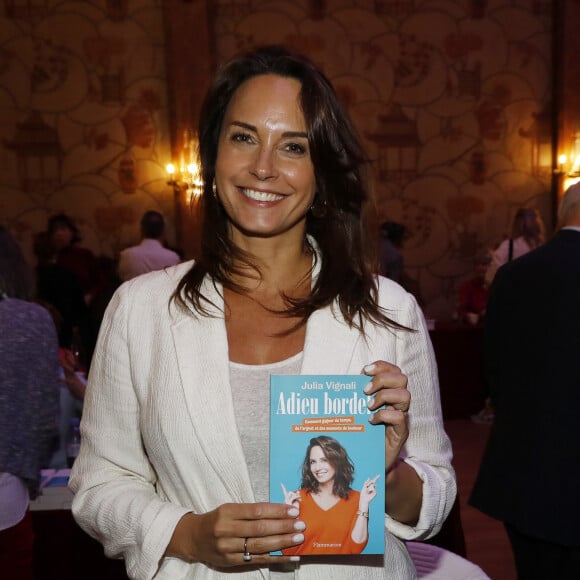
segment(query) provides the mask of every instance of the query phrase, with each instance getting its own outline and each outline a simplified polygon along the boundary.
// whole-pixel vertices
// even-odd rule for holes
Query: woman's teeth
[[[243,188],[242,191],[245,196],[251,199],[256,201],[267,202],[280,200],[285,197],[282,195],[272,193],[264,192],[248,189]]]

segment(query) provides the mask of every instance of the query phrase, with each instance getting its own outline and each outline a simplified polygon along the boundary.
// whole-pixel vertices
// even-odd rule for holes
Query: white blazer
[[[106,310],[90,372],[81,426],[82,446],[71,475],[70,486],[75,494],[72,510],[82,528],[102,543],[108,556],[125,558],[129,577],[143,579],[222,578],[232,576],[247,578],[268,578],[268,569],[233,573],[162,556],[179,519],[187,512],[204,513],[226,502],[254,502],[253,491],[235,421],[234,404],[230,388],[228,345],[219,286],[206,279],[203,290],[213,317],[201,316],[169,300],[179,280],[193,266],[190,262],[133,279],[119,287]],[[400,539],[422,539],[436,534],[451,508],[456,492],[449,440],[443,429],[435,359],[423,317],[413,297],[392,281],[380,278],[380,301],[391,317],[416,332],[390,330],[369,325],[366,341],[357,330],[350,329],[336,309],[326,308],[312,314],[307,324],[302,374],[360,373],[364,365],[382,359],[398,365],[408,377],[412,400],[409,414],[410,434],[404,450],[405,461],[415,468],[424,483],[421,516],[416,526],[410,527],[386,517],[386,566],[360,566],[361,560],[352,559],[356,567],[302,564],[295,575],[301,579],[354,578],[414,578],[414,567]]]

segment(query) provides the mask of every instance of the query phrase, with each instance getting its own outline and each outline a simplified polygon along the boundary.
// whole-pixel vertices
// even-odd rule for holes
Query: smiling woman
[[[261,579],[284,566],[291,577],[297,569],[302,580],[412,578],[415,572],[403,540],[435,536],[453,505],[456,489],[449,442],[443,430],[435,362],[423,316],[414,298],[394,282],[376,276],[368,258],[373,252],[372,230],[362,217],[369,198],[365,156],[358,137],[330,82],[313,63],[285,48],[270,46],[239,56],[219,70],[205,97],[198,130],[203,181],[201,251],[197,260],[138,277],[121,286],[109,304],[91,369],[83,413],[81,450],[72,471],[73,513],[82,527],[104,544],[108,555],[125,558],[131,578],[222,578],[227,575]],[[359,374],[369,375],[369,428],[385,434],[386,476],[366,482],[364,491],[333,490],[343,468],[322,440],[308,452],[308,470],[313,479],[312,507],[345,508],[354,524],[345,530],[345,541],[364,546],[367,534],[364,505],[378,484],[387,486],[384,564],[359,553],[341,557],[340,563],[301,561],[299,554],[271,555],[303,544],[311,529],[303,506],[268,502],[269,383],[271,374]]]
[[[354,478],[354,466],[345,448],[334,438],[327,436],[320,436],[310,440],[303,463],[301,490],[288,492],[283,485],[285,502],[300,509],[302,518],[306,524],[305,538],[302,544],[282,550],[285,555],[306,553],[310,555],[329,554],[360,554],[367,544],[368,538],[369,504],[376,496],[376,485],[380,475],[365,481],[360,492],[350,488]]]

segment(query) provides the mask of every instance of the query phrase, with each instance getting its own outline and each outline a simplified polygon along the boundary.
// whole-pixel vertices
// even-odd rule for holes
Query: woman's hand
[[[371,383],[364,388],[367,395],[374,395],[374,399],[369,403],[369,410],[376,411],[371,418],[371,423],[376,424],[385,423],[386,443],[386,474],[396,464],[399,454],[409,435],[408,420],[407,414],[409,409],[411,398],[407,386],[407,378],[397,366],[383,361],[377,361],[364,367],[363,373],[373,377]]]
[[[376,488],[376,483],[380,476],[380,474],[371,479],[370,478],[365,481],[362,487],[360,492],[359,503],[359,511],[366,512],[368,513],[369,509],[368,509],[371,502],[377,495]]]
[[[285,504],[291,505],[298,509],[300,504],[301,498],[299,491],[287,491],[283,483],[281,485],[284,497]]]
[[[415,525],[419,518],[422,502],[422,482],[413,468],[403,461],[399,461],[399,454],[409,435],[408,418],[407,416],[411,400],[411,396],[407,389],[407,378],[398,367],[384,361],[377,361],[364,367],[363,372],[373,377],[371,382],[365,389],[366,394],[374,396],[374,400],[370,402],[369,409],[375,411],[370,420],[373,424],[385,423],[386,449],[386,474],[385,483],[388,487],[386,511],[388,515],[400,522],[410,525]]]
[[[270,556],[269,552],[276,551],[301,544],[304,540],[303,531],[306,527],[303,521],[297,519],[299,512],[297,508],[282,504],[262,503],[252,504],[224,504],[212,511],[201,515],[189,513],[183,516],[177,525],[166,551],[165,556],[177,557],[189,562],[203,562],[215,567],[230,567],[246,565],[264,565],[300,560],[295,556]],[[244,547],[251,558],[244,558]]]

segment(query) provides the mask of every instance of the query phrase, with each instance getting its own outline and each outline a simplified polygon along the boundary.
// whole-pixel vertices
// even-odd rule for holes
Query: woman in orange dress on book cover
[[[368,543],[369,505],[376,495],[376,482],[380,475],[366,480],[360,492],[350,487],[354,479],[354,466],[345,448],[334,438],[327,436],[320,436],[311,439],[307,449],[302,467],[301,490],[288,492],[282,483],[286,503],[300,508],[302,520],[306,523],[305,538],[302,544],[281,551],[284,555],[349,554],[360,554]]]

